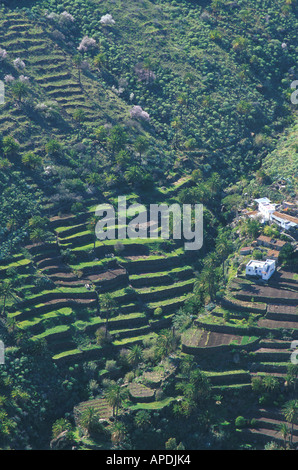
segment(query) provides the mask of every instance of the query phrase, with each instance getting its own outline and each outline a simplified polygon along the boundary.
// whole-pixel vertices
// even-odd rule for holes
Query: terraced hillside
[[[64,137],[64,132],[74,127],[73,114],[77,108],[84,110],[86,124],[95,122],[102,117],[104,103],[108,100],[110,106],[116,106],[118,115],[124,115],[126,109],[116,97],[104,89],[100,80],[93,76],[89,77],[84,74],[81,81],[78,80],[78,71],[74,68],[71,56],[53,40],[48,25],[41,19],[35,19],[33,29],[31,22],[27,16],[19,12],[12,11],[5,14],[0,23],[0,42],[2,47],[10,51],[11,61],[21,57],[26,66],[25,72],[31,81],[34,99],[41,101],[54,101],[58,108],[62,119],[60,128],[55,128],[54,133],[58,136]],[[32,140],[36,151],[42,151],[44,147],[37,144],[44,136],[38,133],[40,123],[37,117],[31,129],[26,129],[28,122],[20,110],[7,106],[7,112],[1,113],[1,128],[4,135],[12,135],[22,143],[24,151],[32,148]],[[46,126],[45,130],[50,137],[52,131],[50,126]],[[12,74],[16,72],[11,69]],[[10,91],[8,86],[8,97]]]
[[[290,100],[290,85],[296,77],[297,3],[285,0],[243,0],[239,2],[176,0],[59,0],[0,0],[0,80],[5,81],[5,103],[0,105],[0,339],[5,342],[6,364],[0,367],[0,447],[25,448],[45,447],[126,448],[151,444],[158,448],[203,448],[227,446],[245,447],[245,433],[238,433],[235,412],[246,415],[247,442],[257,446],[273,436],[273,430],[282,420],[277,407],[292,393],[295,376],[289,376],[290,344],[297,337],[297,275],[280,270],[267,286],[254,283],[229,271],[229,258],[241,239],[243,226],[237,230],[238,212],[249,207],[254,199],[265,195],[280,203],[283,198],[294,202],[296,183],[296,112]],[[94,214],[97,203],[115,203],[120,193],[133,203],[204,204],[204,244],[199,253],[184,252],[182,240],[116,239],[101,242],[94,237]],[[243,228],[250,233],[262,230],[255,226]]]
[[[247,418],[256,420],[250,429],[245,431],[245,439],[257,446],[264,445],[271,440],[277,439],[281,443],[283,439],[279,431],[280,427],[285,421],[281,412],[271,404],[266,407],[258,409],[255,403],[250,401],[254,379],[260,380],[276,378],[282,388],[289,378],[289,367],[293,350],[291,346],[292,341],[298,339],[298,279],[292,272],[278,270],[266,284],[248,280],[244,277],[238,275],[231,284],[226,297],[208,313],[202,314],[194,321],[195,327],[185,332],[182,337],[182,350],[186,353],[194,355],[202,368],[211,379],[213,384],[226,392],[238,390],[249,391],[247,399],[250,404],[246,410]],[[296,430],[292,441],[297,442]]]
[[[98,300],[103,293],[110,293],[116,301],[117,307],[116,312],[109,322],[109,332],[112,336],[114,347],[119,348],[141,342],[163,328],[170,326],[173,315],[192,292],[195,278],[192,267],[187,264],[187,258],[182,248],[170,252],[156,251],[156,246],[164,241],[160,239],[155,244],[147,240],[108,240],[104,242],[97,241],[95,251],[93,247],[94,235],[86,229],[87,219],[91,212],[92,205],[89,212],[77,216],[53,217],[50,222],[57,239],[52,242],[27,245],[26,249],[32,258],[27,262],[34,266],[39,275],[46,278],[48,287],[36,293],[32,292],[16,305],[17,311],[13,306],[8,307],[9,317],[15,321],[17,326],[37,339],[46,340],[55,361],[76,361],[80,358],[85,360],[102,355],[95,344],[95,331],[105,324],[105,318],[98,311],[99,307]],[[73,338],[77,331],[87,335],[90,344],[81,348],[77,346]],[[27,267],[26,260],[18,259],[17,263],[18,269]],[[116,252],[116,242],[122,246],[121,255]],[[157,308],[161,309],[158,317],[153,314]],[[23,289],[30,290],[30,285],[24,284]],[[69,250],[68,255],[70,259],[66,260],[65,250]]]

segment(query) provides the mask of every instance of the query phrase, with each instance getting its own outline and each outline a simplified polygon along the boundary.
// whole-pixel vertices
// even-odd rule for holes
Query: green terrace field
[[[159,330],[170,325],[175,312],[192,293],[195,277],[192,266],[185,262],[185,254],[182,248],[164,251],[164,240],[110,240],[96,243],[95,251],[93,244],[80,246],[80,239],[85,236],[94,237],[90,231],[81,231],[82,224],[77,222],[82,218],[82,214],[72,217],[65,226],[65,217],[52,217],[51,222],[56,238],[55,242],[28,245],[26,249],[30,256],[30,260],[18,257],[4,268],[24,266],[28,263],[32,263],[33,275],[37,271],[51,283],[50,289],[45,288],[33,289],[26,283],[21,290],[27,294],[16,303],[12,300],[7,303],[8,318],[13,319],[18,327],[32,335],[33,339],[46,341],[55,361],[85,360],[89,351],[92,357],[100,356],[100,348],[96,348],[95,332],[106,325],[105,317],[98,314],[97,296],[94,289],[98,290],[99,294],[108,292],[116,302],[116,311],[109,321],[109,333],[112,338],[112,344],[115,348],[128,347],[134,344],[141,344],[144,340],[154,337]],[[63,257],[63,250],[70,245],[72,239],[70,259]],[[121,253],[116,252],[117,243],[121,243]],[[94,205],[87,209],[87,215],[94,210]],[[82,340],[77,342],[78,334],[82,335]],[[153,314],[158,307],[158,317]],[[91,290],[86,288],[87,283],[91,285]]]

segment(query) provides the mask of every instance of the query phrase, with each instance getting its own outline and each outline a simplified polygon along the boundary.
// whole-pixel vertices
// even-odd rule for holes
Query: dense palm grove
[[[259,222],[249,221],[236,228],[232,221],[252,199],[265,195],[280,202],[283,198],[294,199],[297,191],[297,113],[291,101],[291,84],[297,77],[297,1],[291,0],[224,1],[166,0],[120,1],[105,0],[0,1],[0,78],[5,84],[6,101],[0,108],[0,277],[1,312],[0,337],[6,345],[8,361],[0,370],[0,441],[2,448],[128,448],[206,449],[211,448],[251,448],[249,441],[240,431],[252,423],[256,404],[275,403],[289,425],[280,431],[290,446],[298,407],[295,399],[297,368],[289,366],[287,372],[288,389],[272,378],[255,378],[244,401],[240,391],[215,389],[202,368],[217,360],[204,357],[198,361],[190,354],[181,353],[181,339],[196,318],[223,295],[237,262],[233,258],[240,246],[239,235],[254,240],[263,230]],[[148,302],[149,319],[135,344],[124,343],[117,296],[96,290],[90,294],[90,302],[69,312],[63,304],[58,321],[44,307],[42,295],[52,295],[57,280],[40,269],[59,244],[59,262],[75,277],[77,298],[86,289],[82,280],[90,263],[100,258],[100,269],[110,268],[109,250],[101,252],[94,234],[96,220],[91,209],[99,202],[113,202],[124,193],[134,203],[173,202],[204,205],[204,246],[195,256],[186,255],[180,263],[159,269],[184,292],[188,280],[179,269],[195,273],[190,294],[167,318],[167,303]],[[46,341],[46,331],[64,336],[66,343],[75,344],[73,362],[51,352]],[[167,241],[150,245],[149,256],[181,256],[183,243]],[[155,393],[156,406],[150,406],[150,387],[143,387],[142,377],[156,369],[165,379]],[[130,300],[139,286],[147,286],[132,270],[128,287],[119,286],[118,295]],[[43,319],[30,322],[30,304],[39,293]],[[298,262],[289,247],[281,255],[282,264],[295,271]],[[113,247],[119,270],[126,266],[121,242]],[[69,294],[70,278],[60,284],[60,298]],[[96,354],[79,361],[75,354],[92,350]],[[248,367],[251,360],[243,353],[243,365]],[[255,319],[251,315],[244,320],[253,327]],[[157,333],[152,337],[147,335],[148,327]],[[147,254],[145,243],[138,255]],[[274,184],[282,178],[282,190]],[[78,242],[71,239],[78,229]],[[143,402],[133,401],[134,392]],[[134,313],[124,304],[133,321]],[[158,284],[151,273],[152,287]],[[148,296],[155,288],[140,293]],[[241,415],[250,408],[248,419]],[[111,326],[116,317],[119,327]],[[95,399],[96,407],[87,404]]]

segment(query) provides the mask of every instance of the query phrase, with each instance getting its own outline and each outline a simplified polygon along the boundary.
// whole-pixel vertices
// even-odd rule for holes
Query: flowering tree
[[[54,21],[59,19],[59,15],[53,12],[48,14],[47,13],[46,18],[50,20],[54,20]]]
[[[151,120],[150,119],[150,117],[148,113],[143,110],[141,106],[135,105],[137,106],[133,106],[133,107],[130,111],[131,118],[136,119],[141,119],[147,121]]]
[[[19,58],[18,58],[14,60],[13,63],[15,67],[16,68],[20,70],[24,69],[25,67],[25,62],[23,61]]]
[[[10,74],[6,75],[5,74],[4,81],[7,83],[9,83],[15,80],[15,78]]]
[[[59,114],[59,109],[58,104],[57,102],[53,100],[49,100],[49,101],[39,103],[35,106],[35,110],[41,113],[47,119],[52,119],[57,118],[58,120]]]
[[[63,24],[68,25],[74,23],[75,19],[74,18],[71,14],[66,11],[65,11],[61,13],[59,18],[59,22]]]
[[[91,38],[88,37],[88,36],[84,36],[80,44],[77,49],[81,52],[86,52],[95,48],[96,47],[96,43],[95,39]]]
[[[65,11],[60,14],[60,15],[56,13],[53,12],[46,15],[46,18],[53,21],[53,22],[57,22],[61,24],[62,25],[71,25],[75,20],[73,16],[69,13],[66,11]]]
[[[24,83],[29,83],[30,80],[29,77],[22,75],[20,75],[19,80]]]
[[[155,74],[149,66],[145,65],[143,66],[138,65],[135,67],[135,71],[139,81],[150,83],[154,82],[155,78],[156,80],[156,76]]]
[[[0,61],[5,60],[7,56],[7,51],[4,49],[0,48]]]
[[[113,19],[111,14],[107,14],[103,16],[102,15],[100,22],[101,24],[110,26],[115,24],[115,23],[114,19]]]

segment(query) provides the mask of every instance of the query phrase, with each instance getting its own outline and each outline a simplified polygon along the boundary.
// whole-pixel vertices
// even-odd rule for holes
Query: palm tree
[[[94,409],[94,408],[90,406],[85,409],[82,413],[79,420],[81,425],[88,433],[89,434],[91,434],[98,424],[99,417],[98,415],[98,411]]]
[[[124,176],[125,179],[128,184],[133,186],[135,187],[139,184],[142,179],[143,174],[141,169],[137,166],[132,166],[129,170],[125,171]]]
[[[245,38],[241,37],[237,37],[233,42],[232,45],[234,50],[237,51],[241,52],[245,50],[247,46],[248,42],[249,41]]]
[[[137,412],[137,413],[134,420],[134,423],[136,427],[143,430],[149,427],[151,423],[150,414],[147,412],[149,411],[141,410]]]
[[[55,421],[52,427],[52,438],[54,439],[58,437],[59,435],[60,434],[65,431],[70,432],[72,428],[71,422],[64,418],[60,418]]]
[[[179,336],[175,334],[175,329],[170,329],[172,330],[162,330],[158,336],[156,346],[157,344],[157,349],[158,355],[162,358],[166,357],[167,356],[174,351],[175,351],[178,345],[179,340]]]
[[[93,236],[93,249],[95,252],[96,245],[96,241],[97,237],[96,236],[96,232],[95,228],[98,220],[95,216],[92,216],[87,222],[87,230],[91,232]]]
[[[103,53],[98,53],[94,58],[93,62],[95,67],[99,69],[101,68],[99,67],[105,67],[106,63],[107,63],[107,59],[105,54]]]
[[[153,68],[153,63],[151,59],[152,58],[146,58],[143,63],[143,69],[148,71],[148,83],[149,85],[151,81],[151,77],[153,77],[152,66]]]
[[[203,291],[208,293],[212,302],[214,300],[217,288],[218,277],[218,273],[216,268],[218,260],[216,253],[213,252],[208,255],[205,260],[205,265],[199,278],[195,283],[194,287],[195,291],[199,291],[203,288]]]
[[[117,384],[112,384],[107,390],[105,394],[105,397],[110,405],[113,409],[113,415],[116,419],[117,420],[118,419],[118,415],[119,409],[127,395],[126,390],[120,385],[116,383]]]
[[[107,336],[108,332],[108,323],[109,319],[114,313],[117,307],[116,300],[115,302],[114,298],[108,293],[101,295],[99,301],[100,311],[103,312],[106,320],[105,332],[105,336]]]
[[[17,292],[14,288],[12,282],[8,280],[4,280],[0,285],[0,296],[3,300],[2,309],[2,315],[4,318],[6,311],[6,304],[7,300],[11,299],[17,301],[19,300],[19,297],[17,296]]]
[[[73,114],[73,118],[80,126],[84,120],[85,122],[86,117],[85,112],[81,109],[79,108],[75,110]]]
[[[41,243],[45,242],[48,237],[48,235],[46,231],[40,227],[35,227],[30,234],[30,240],[34,243]]]
[[[25,98],[28,94],[28,86],[23,82],[19,80],[16,81],[12,83],[11,91],[14,98],[20,103],[21,103],[23,98]]]
[[[214,172],[208,180],[208,187],[210,191],[212,197],[214,197],[218,194],[221,187],[221,179],[218,173]]]
[[[216,247],[216,251],[219,255],[222,260],[223,274],[224,276],[225,270],[225,260],[230,252],[231,250],[231,242],[228,237],[228,235],[222,232],[219,236],[217,240]]]
[[[297,424],[298,418],[298,400],[290,400],[284,405],[283,410],[283,414],[286,420],[291,426],[290,445],[292,445],[293,441],[293,436],[294,424]]]
[[[96,186],[100,185],[102,178],[100,174],[96,172],[89,173],[86,179],[87,183],[92,186]]]
[[[80,54],[76,54],[73,58],[74,65],[77,67],[78,71],[78,79],[80,86],[81,84],[81,70],[83,59],[81,55]]]
[[[277,388],[279,384],[279,382],[277,378],[270,375],[263,377],[263,384],[266,390],[270,392],[274,392]]]
[[[143,357],[143,354],[141,346],[137,344],[136,344],[131,347],[129,352],[128,355],[128,360],[129,364],[133,366],[134,368],[138,366],[138,364],[142,361]]]
[[[127,430],[125,424],[119,421],[116,421],[113,426],[111,438],[113,443],[116,448],[121,447],[121,446],[124,442],[127,436]]]
[[[287,370],[287,378],[286,376],[287,382],[292,382],[294,385],[294,391],[296,390],[296,386],[298,375],[298,364],[296,364],[292,363],[288,365]]]
[[[22,163],[32,169],[34,169],[41,166],[42,164],[42,157],[38,155],[37,156],[34,152],[30,151],[31,152],[27,152],[22,158]]]
[[[149,143],[146,137],[142,136],[139,136],[136,140],[134,144],[135,151],[136,150],[139,154],[140,160],[143,153],[144,152],[148,149]]]
[[[287,438],[290,432],[289,428],[288,427],[285,423],[281,423],[283,424],[280,424],[277,433],[281,434],[284,440],[284,447],[286,450],[287,444]]]
[[[184,105],[187,109],[188,105],[188,95],[186,93],[182,93],[177,97],[177,101],[180,106],[180,117],[182,117],[183,107]]]

